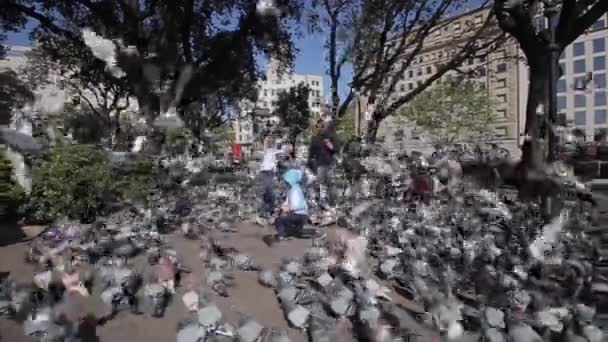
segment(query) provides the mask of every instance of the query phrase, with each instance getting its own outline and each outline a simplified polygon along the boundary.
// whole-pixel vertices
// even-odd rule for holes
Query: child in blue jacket
[[[276,236],[265,236],[264,241],[271,246],[274,242],[279,241],[291,236],[300,237],[304,237],[304,235],[316,235],[316,231],[310,234],[305,234],[304,230],[304,226],[308,220],[308,207],[304,193],[301,186],[303,179],[303,171],[296,169],[289,169],[282,175],[282,179],[288,184],[290,188],[287,194],[287,197],[281,209],[281,213],[274,223],[276,231]]]

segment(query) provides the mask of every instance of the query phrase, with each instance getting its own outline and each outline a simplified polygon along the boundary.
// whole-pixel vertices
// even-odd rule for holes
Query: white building
[[[271,60],[268,64],[266,72],[265,79],[258,82],[258,98],[256,104],[245,104],[240,117],[234,120],[235,142],[242,145],[245,156],[251,155],[257,142],[261,144],[261,138],[259,135],[263,132],[271,129],[280,123],[279,117],[273,114],[279,93],[286,91],[301,84],[307,85],[310,89],[309,104],[312,114],[320,117],[324,111],[323,86],[323,77],[318,75],[305,75],[289,72],[279,73],[278,62]]]
[[[4,59],[0,60],[0,70],[5,69],[10,69],[16,71],[25,66],[25,64],[27,61],[26,53],[31,50],[31,47],[23,46],[8,46],[7,48],[6,55]]]
[[[584,134],[587,141],[593,141],[603,132],[608,131],[608,89],[607,84],[608,50],[608,28],[607,19],[604,15],[600,20],[593,25],[587,33],[581,36],[565,50],[560,60],[560,64],[563,71],[563,75],[558,82],[557,88],[558,96],[558,112],[566,115],[567,120]]]

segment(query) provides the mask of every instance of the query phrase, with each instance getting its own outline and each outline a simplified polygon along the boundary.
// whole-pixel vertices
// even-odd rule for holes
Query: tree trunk
[[[372,118],[369,122],[368,122],[366,130],[366,138],[367,142],[372,143],[376,142],[376,138],[379,126],[381,122],[381,119],[377,119],[382,116],[377,116],[375,112]]]
[[[538,171],[543,169],[545,140],[541,131],[543,116],[537,114],[537,109],[540,103],[547,111],[548,79],[549,75],[547,62],[541,58],[545,56],[539,56],[538,60],[529,62],[530,77],[526,110],[525,134],[526,138],[522,146],[522,154],[521,167],[525,170],[531,170]]]

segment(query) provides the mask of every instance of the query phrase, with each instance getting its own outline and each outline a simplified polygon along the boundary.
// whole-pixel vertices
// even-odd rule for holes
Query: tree
[[[354,102],[346,109],[346,110],[343,116],[339,120],[337,126],[337,135],[340,141],[346,142],[351,140],[356,134],[356,114],[357,109]]]
[[[539,171],[544,168],[543,147],[541,143],[541,125],[537,111],[539,105],[546,104],[548,97],[549,66],[552,64],[555,68],[559,68],[559,57],[566,47],[583,34],[608,11],[608,1],[602,0],[562,0],[558,15],[558,20],[555,33],[555,45],[550,44],[547,30],[537,30],[534,24],[534,18],[541,14],[541,3],[536,0],[495,0],[494,5],[494,12],[500,28],[514,38],[518,43],[527,61],[530,78],[526,111],[525,133],[527,138],[522,149],[522,164],[528,169]],[[550,61],[552,48],[556,49],[554,56]]]
[[[311,116],[310,108],[308,102],[310,91],[309,87],[302,83],[295,87],[291,87],[288,91],[279,92],[278,98],[275,104],[275,115],[281,118],[282,122],[287,128],[288,134],[288,138],[293,147],[292,152],[295,155],[296,146],[298,137],[309,127]]]
[[[13,112],[15,110],[19,109],[27,103],[33,100],[33,95],[28,86],[24,82],[20,80],[17,74],[12,70],[0,71],[0,125],[6,125],[10,124]]]
[[[451,144],[459,141],[482,138],[492,131],[492,125],[495,121],[494,113],[490,99],[485,92],[480,91],[478,86],[472,81],[458,81],[451,79],[441,82],[426,90],[421,96],[417,97],[400,112],[407,120],[423,130],[435,144]]]
[[[279,0],[276,5],[281,9],[281,16],[257,14],[255,0],[222,1],[186,0],[166,1],[110,0],[102,1],[80,0],[8,0],[1,5],[3,10],[37,20],[39,25],[34,34],[39,46],[57,61],[63,64],[66,59],[73,58],[83,61],[90,58],[97,62],[86,65],[81,72],[94,75],[106,74],[107,65],[99,63],[85,43],[82,30],[88,28],[112,40],[113,46],[103,48],[106,55],[116,54],[116,66],[124,72],[124,79],[130,92],[137,100],[141,115],[150,123],[161,113],[174,106],[180,110],[195,102],[206,103],[208,98],[255,98],[255,82],[258,75],[255,58],[258,52],[275,56],[286,64],[291,64],[295,52],[290,40],[292,19],[298,19],[299,1]]]
[[[82,124],[89,122],[94,123],[89,130],[97,131],[95,136],[110,136],[112,141],[112,147],[118,146],[115,138],[121,134],[121,116],[130,106],[130,93],[127,82],[123,79],[117,78],[104,71],[102,61],[89,57],[86,52],[75,49],[63,51],[64,57],[57,61],[43,48],[35,48],[26,54],[27,62],[20,72],[31,88],[36,89],[49,86],[58,87],[72,95],[75,102],[80,103],[82,118],[72,117],[68,119],[73,122],[78,122],[81,129],[86,129]],[[78,110],[70,112],[78,115]],[[73,48],[68,45],[66,49]],[[79,53],[85,53],[82,57]]]
[[[404,78],[405,74],[425,52],[425,44],[434,37],[433,33],[450,24],[448,17],[452,16],[465,6],[477,4],[474,8],[481,8],[487,6],[487,1],[482,3],[463,0],[441,0],[435,1],[417,0],[403,1],[383,0],[379,1],[373,0],[314,0],[308,15],[313,28],[327,32],[326,44],[332,103],[332,111],[339,117],[343,116],[354,97],[363,93],[373,105],[371,119],[366,131],[368,138],[374,140],[380,122],[396,112],[448,72],[455,69],[467,59],[484,55],[501,44],[505,36],[494,28],[491,14],[481,24],[469,23],[464,24],[462,35],[451,42],[453,49],[427,79],[407,92],[400,92],[398,85]],[[339,98],[338,90],[346,63],[351,64],[353,71],[352,79],[348,83],[350,90],[343,100]]]

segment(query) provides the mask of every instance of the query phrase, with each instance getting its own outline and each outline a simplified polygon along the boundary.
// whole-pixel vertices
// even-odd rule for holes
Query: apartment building
[[[457,72],[450,72],[443,77],[465,78],[475,81],[479,86],[479,91],[487,94],[492,101],[496,117],[493,133],[496,142],[514,151],[517,150],[520,132],[523,130],[521,118],[521,111],[526,108],[523,99],[525,95],[522,91],[522,77],[527,76],[527,67],[515,41],[510,40],[490,53],[481,52],[478,57],[467,59]],[[426,39],[422,50],[406,72],[398,87],[399,95],[403,95],[435,74],[436,70],[451,59],[459,47],[475,30],[466,30],[466,28],[480,26],[490,13],[488,8],[473,11],[451,18],[449,22],[438,26]],[[388,148],[426,151],[432,149],[432,139],[424,134],[421,129],[399,117],[389,117],[379,126],[378,137]],[[498,34],[498,26],[494,28]]]
[[[605,135],[608,130],[608,92],[606,75],[608,50],[607,46],[608,32],[608,25],[606,15],[591,27],[589,31],[578,39],[566,49],[560,59],[560,63],[563,73],[557,84],[558,98],[558,112],[565,114],[569,123],[577,128],[586,141],[594,141]]]
[[[306,75],[293,73],[292,71],[281,72],[277,61],[272,60],[268,63],[266,71],[265,79],[259,81],[258,86],[258,95],[257,102],[243,104],[243,111],[239,117],[234,120],[233,125],[235,133],[235,142],[243,145],[243,151],[246,156],[251,154],[255,148],[255,143],[260,141],[260,132],[269,130],[281,123],[279,117],[273,114],[279,93],[286,91],[300,84],[306,84],[310,89],[310,93],[308,103],[313,116],[321,116],[324,112],[325,104],[323,98],[324,89],[323,86],[323,77],[318,75]]]
[[[558,110],[566,116],[567,120],[580,127],[588,139],[608,128],[606,110],[606,40],[608,34],[605,15],[584,35],[567,48],[560,62],[565,72],[558,85]],[[506,43],[485,56],[466,60],[460,69],[470,78],[479,83],[481,91],[485,91],[493,103],[496,117],[496,122],[493,128],[494,141],[518,155],[525,126],[526,106],[529,77],[529,73],[525,58],[514,39],[509,39]],[[400,92],[410,91],[433,74],[438,66],[445,63],[454,49],[454,42],[467,38],[462,27],[481,24],[490,14],[488,9],[479,9],[450,19],[448,23],[434,30],[427,38],[422,51],[406,73],[399,87]],[[381,124],[378,133],[379,140],[384,142],[389,148],[411,150],[427,150],[431,148],[430,140],[416,127],[397,117],[390,117]],[[537,27],[541,28],[546,19],[538,18],[535,23]],[[450,72],[446,77],[463,77],[462,73]],[[468,76],[473,69],[474,76]]]

